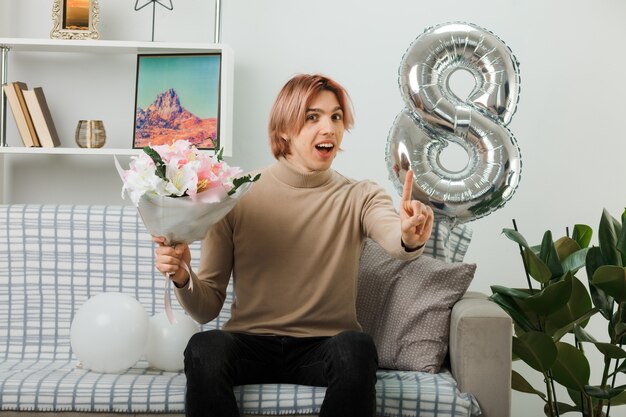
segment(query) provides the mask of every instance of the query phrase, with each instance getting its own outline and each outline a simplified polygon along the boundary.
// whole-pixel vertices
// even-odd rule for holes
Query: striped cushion
[[[144,359],[122,374],[101,374],[81,369],[70,345],[69,330],[74,313],[90,297],[104,291],[120,291],[138,299],[150,315],[162,311],[164,279],[154,268],[154,247],[133,206],[5,205],[0,205],[0,298],[0,410],[143,412],[183,412],[185,379],[183,374],[163,372],[148,368]],[[377,387],[378,414],[388,416],[470,416],[480,412],[472,395],[459,393],[450,374],[444,373],[434,375],[411,372],[379,371]],[[325,392],[324,388],[268,384],[238,387],[237,394],[241,409],[248,414],[298,414],[318,412]],[[229,308],[225,308],[219,317],[202,328],[219,328],[230,316]],[[194,259],[198,259],[199,243],[191,245]],[[232,303],[232,293],[228,294],[226,304]],[[183,311],[175,302],[174,310]]]

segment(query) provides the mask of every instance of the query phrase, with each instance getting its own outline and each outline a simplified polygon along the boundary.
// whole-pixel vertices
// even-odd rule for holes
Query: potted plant
[[[510,315],[514,323],[514,334],[512,343],[513,359],[522,361],[543,375],[546,392],[535,388],[517,372],[512,372],[512,386],[514,390],[537,395],[545,401],[545,415],[553,417],[569,412],[579,412],[585,417],[609,417],[611,408],[626,404],[626,385],[615,386],[616,374],[626,373],[626,352],[622,346],[626,339],[626,238],[626,211],[622,214],[620,223],[604,209],[598,229],[598,246],[589,247],[593,232],[591,226],[576,224],[572,233],[554,240],[550,231],[545,231],[541,245],[531,246],[517,229],[504,229],[503,234],[519,245],[527,282],[525,288],[511,288],[493,285],[490,298]],[[585,328],[593,315],[599,315],[606,321],[607,335],[596,338]],[[604,358],[603,365],[591,384],[591,366],[586,354],[591,349],[597,349]],[[556,383],[567,390],[569,399],[557,398]],[[586,279],[578,278],[584,271]]]

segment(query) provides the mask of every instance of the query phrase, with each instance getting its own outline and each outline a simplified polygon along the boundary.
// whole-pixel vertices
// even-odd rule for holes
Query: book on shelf
[[[23,94],[32,120],[34,125],[39,142],[42,147],[56,147],[60,145],[60,142],[42,87],[37,87],[31,90],[23,90]]]
[[[20,135],[25,146],[30,147],[38,147],[40,146],[32,120],[23,95],[23,91],[27,89],[27,85],[25,83],[16,81],[3,85],[3,89],[12,112]]]

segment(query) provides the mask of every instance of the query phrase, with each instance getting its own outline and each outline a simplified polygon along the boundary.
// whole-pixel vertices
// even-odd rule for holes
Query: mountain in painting
[[[137,107],[135,121],[135,147],[139,148],[150,145],[168,144],[178,140],[187,140],[199,148],[215,149],[217,133],[217,118],[207,118],[203,119],[196,116],[181,105],[179,97],[174,89],[170,89],[158,95],[154,102],[144,109]]]

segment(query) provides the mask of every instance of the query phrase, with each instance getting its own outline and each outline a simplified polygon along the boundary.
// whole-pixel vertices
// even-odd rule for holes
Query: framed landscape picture
[[[179,140],[187,140],[200,149],[220,149],[220,135],[221,53],[191,53],[189,54],[164,54],[138,55],[137,67],[133,148],[142,148],[149,145],[169,144]]]

